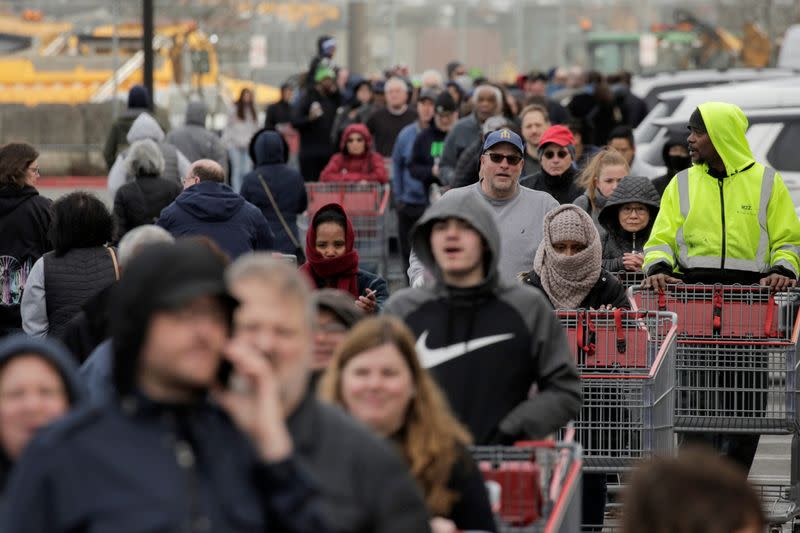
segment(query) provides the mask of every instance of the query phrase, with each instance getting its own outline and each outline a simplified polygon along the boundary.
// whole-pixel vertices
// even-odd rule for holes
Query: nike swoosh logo
[[[428,330],[425,330],[416,342],[416,349],[421,365],[425,368],[431,368],[475,350],[508,340],[514,337],[513,333],[494,335],[470,340],[465,342],[461,342],[439,348],[433,349],[427,347]]]

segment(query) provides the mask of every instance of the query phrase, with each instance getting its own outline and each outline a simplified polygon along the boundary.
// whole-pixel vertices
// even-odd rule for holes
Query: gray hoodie
[[[190,164],[184,155],[173,145],[165,141],[165,133],[155,119],[147,113],[141,113],[133,123],[126,137],[129,145],[144,139],[150,139],[157,143],[165,160],[165,168],[163,173],[160,177],[180,182],[188,171]],[[127,154],[127,150],[119,154],[108,175],[108,186],[110,194],[114,197],[118,189],[124,184],[133,180],[133,176],[128,175],[124,163]]]
[[[202,101],[190,101],[186,113],[186,124],[171,131],[166,135],[166,142],[173,144],[191,163],[201,159],[210,159],[216,161],[225,169],[227,168],[227,151],[218,135],[206,129],[207,105]]]
[[[578,414],[581,402],[580,381],[560,323],[540,291],[520,284],[500,280],[498,265],[501,254],[501,238],[493,216],[484,202],[473,195],[448,193],[430,207],[414,228],[412,241],[420,260],[436,279],[434,287],[403,289],[390,298],[383,311],[401,317],[418,337],[416,348],[421,362],[428,369],[445,392],[456,415],[472,433],[476,444],[509,443],[517,439],[541,438],[561,427]],[[451,217],[463,219],[481,235],[486,245],[484,256],[484,280],[476,286],[465,288],[446,286],[429,244],[434,221]],[[535,383],[538,391],[529,398],[529,392]]]
[[[509,199],[499,200],[485,195],[480,182],[448,191],[443,197],[454,197],[458,199],[469,197],[490,210],[494,223],[499,230],[499,238],[504,250],[497,261],[497,266],[501,280],[508,282],[516,281],[519,273],[529,271],[542,237],[542,224],[545,214],[559,205],[553,197],[544,192],[531,190],[525,187],[518,187],[518,193]],[[424,283],[425,269],[417,256],[420,251],[413,245],[413,250],[410,259],[409,276],[412,286],[420,286]]]

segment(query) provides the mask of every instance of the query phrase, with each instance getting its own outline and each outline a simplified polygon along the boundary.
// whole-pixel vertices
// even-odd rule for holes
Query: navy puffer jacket
[[[295,253],[295,247],[280,221],[259,179],[260,174],[268,186],[280,211],[299,244],[297,216],[307,208],[307,196],[303,178],[298,171],[286,164],[286,160],[288,151],[282,138],[277,132],[263,130],[254,137],[250,152],[255,164],[255,169],[244,176],[241,192],[241,196],[261,210],[274,236],[274,250],[291,255]]]

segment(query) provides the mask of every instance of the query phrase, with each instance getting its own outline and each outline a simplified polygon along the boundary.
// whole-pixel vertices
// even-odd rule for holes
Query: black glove
[[[504,432],[499,427],[486,444],[495,445],[510,446],[523,439],[517,437]]]

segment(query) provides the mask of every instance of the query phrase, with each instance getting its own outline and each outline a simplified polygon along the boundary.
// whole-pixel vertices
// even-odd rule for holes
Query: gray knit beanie
[[[590,239],[586,232],[585,224],[579,213],[575,210],[563,210],[555,214],[550,223],[550,235],[552,244],[565,241],[574,241],[584,245],[589,245]]]
[[[543,236],[534,260],[534,270],[539,276],[544,289],[555,308],[570,309],[578,307],[600,277],[602,266],[602,247],[599,236],[591,217],[580,207],[570,204],[564,204],[545,214],[543,226]],[[555,251],[553,244],[570,240],[586,245],[585,249],[573,255],[565,255]]]

